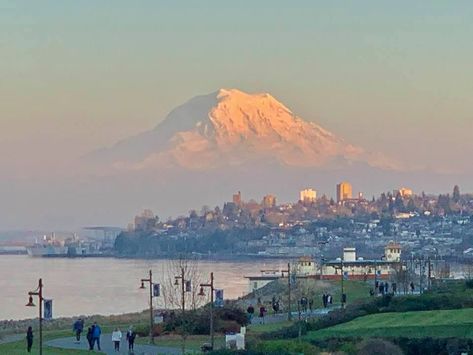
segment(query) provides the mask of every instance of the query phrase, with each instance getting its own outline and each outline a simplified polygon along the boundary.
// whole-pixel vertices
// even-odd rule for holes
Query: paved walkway
[[[148,345],[135,344],[134,349],[134,355],[160,355],[165,354],[174,355],[181,354],[181,350],[178,348],[164,347]],[[46,342],[46,345],[53,347],[68,349],[76,349],[87,350],[89,349],[87,340],[84,337],[79,344],[76,343],[74,337],[68,337],[66,338],[60,338],[52,340]],[[122,339],[120,346],[120,352],[115,352],[113,344],[111,340],[111,334],[103,334],[101,337],[101,353],[104,353],[108,355],[125,354],[129,354],[128,349],[128,344],[126,340]],[[97,349],[95,352],[100,353]]]

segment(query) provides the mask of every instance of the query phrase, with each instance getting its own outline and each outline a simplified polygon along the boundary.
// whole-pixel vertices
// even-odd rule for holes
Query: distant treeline
[[[167,256],[180,255],[187,253],[214,254],[216,253],[223,254],[234,254],[243,250],[247,252],[251,252],[251,250],[242,249],[242,245],[250,241],[260,239],[269,233],[269,229],[265,227],[255,228],[235,228],[228,229],[217,229],[203,234],[190,236],[188,235],[173,235],[171,236],[147,232],[123,232],[116,238],[115,245],[115,250],[118,256],[141,257]]]

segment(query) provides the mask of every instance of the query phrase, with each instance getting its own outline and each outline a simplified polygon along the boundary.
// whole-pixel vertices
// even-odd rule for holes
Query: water
[[[64,258],[32,258],[25,255],[18,256],[0,256],[0,320],[33,318],[37,316],[38,308],[24,307],[28,300],[27,292],[36,289],[40,276],[43,280],[44,288],[44,297],[53,299],[54,317],[98,314],[107,315],[141,311],[148,307],[148,291],[139,289],[140,279],[147,277],[149,268],[153,270],[153,278],[158,282],[172,275],[167,275],[169,262],[164,260],[130,260],[107,258],[70,259]],[[256,261],[226,262],[199,261],[198,267],[202,274],[204,283],[210,272],[214,271],[215,287],[224,289],[225,298],[236,298],[246,293],[248,289],[248,281],[243,276],[258,274],[261,269],[284,268],[286,262],[274,260],[254,260]],[[162,296],[157,304],[162,306]]]

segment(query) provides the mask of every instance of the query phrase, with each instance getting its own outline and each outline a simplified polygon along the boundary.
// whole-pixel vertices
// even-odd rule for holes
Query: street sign
[[[185,292],[191,292],[191,281],[185,281]]]
[[[155,297],[159,297],[160,295],[160,284],[153,284],[153,296]]]
[[[50,320],[53,318],[52,307],[52,300],[50,299],[44,299],[44,304],[43,302],[44,308],[44,313],[43,318],[46,320]]]
[[[215,302],[214,302],[216,307],[223,307],[224,305],[224,290],[222,289],[216,289],[215,292]]]

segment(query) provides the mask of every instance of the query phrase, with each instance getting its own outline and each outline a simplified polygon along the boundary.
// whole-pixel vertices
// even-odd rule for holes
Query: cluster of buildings
[[[297,279],[340,280],[343,278],[345,280],[396,280],[398,274],[400,270],[407,269],[401,260],[401,244],[390,241],[384,248],[384,255],[379,258],[372,258],[366,259],[362,257],[358,257],[356,253],[356,248],[352,247],[344,247],[342,256],[326,262],[323,258],[318,264],[312,257],[302,256],[295,262],[291,268],[291,274]],[[288,270],[262,270],[260,275],[244,276],[248,281],[248,291],[253,292],[276,280],[287,277]]]
[[[352,245],[370,260],[374,260],[380,257],[374,252],[383,248],[393,239],[403,247],[405,257],[420,254],[427,254],[446,259],[452,259],[460,256],[473,259],[473,195],[459,195],[459,188],[455,187],[453,195],[415,195],[411,189],[403,187],[381,195],[368,201],[359,194],[357,198],[353,198],[353,189],[350,183],[342,182],[336,185],[336,201],[323,196],[319,197],[315,189],[307,188],[300,191],[297,203],[278,204],[274,195],[265,195],[260,203],[253,200],[243,201],[241,192],[234,193],[232,201],[214,209],[204,208],[199,212],[193,211],[187,216],[182,216],[163,222],[148,209],[137,216],[129,227],[129,232],[150,233],[158,240],[169,238],[175,241],[197,239],[216,233],[235,230],[258,231],[240,238],[233,233],[232,240],[232,255],[285,258],[307,256],[314,257],[318,260],[335,258],[346,245]],[[222,252],[214,250],[209,246],[205,253]]]

